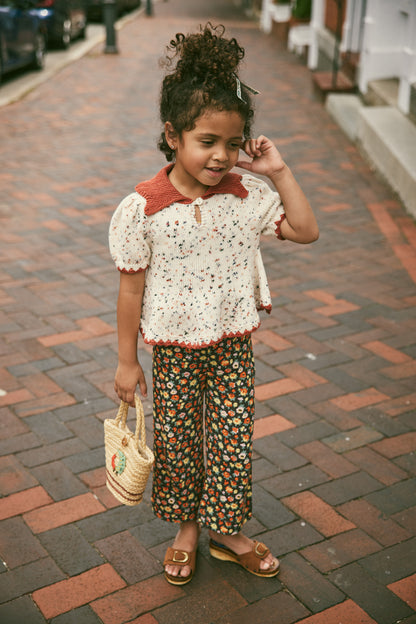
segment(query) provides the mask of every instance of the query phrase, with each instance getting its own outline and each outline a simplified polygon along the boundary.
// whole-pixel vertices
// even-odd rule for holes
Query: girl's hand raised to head
[[[309,243],[318,239],[319,229],[315,217],[308,201],[289,168],[285,163],[275,145],[266,137],[262,135],[255,139],[247,140],[244,144],[243,148],[247,155],[253,159],[249,161],[238,161],[237,166],[259,175],[267,176],[274,185],[280,196],[285,212],[286,219],[281,223],[281,233],[284,238],[299,243]]]
[[[242,147],[246,154],[252,159],[251,161],[241,160],[237,162],[236,166],[247,170],[254,174],[262,175],[270,177],[284,170],[285,164],[279,152],[273,142],[262,134],[258,138],[246,140]]]

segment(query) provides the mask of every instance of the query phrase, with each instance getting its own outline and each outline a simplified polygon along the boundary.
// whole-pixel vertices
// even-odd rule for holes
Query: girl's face
[[[221,180],[237,163],[243,135],[244,121],[239,113],[232,111],[224,111],[208,110],[196,120],[194,129],[188,131],[184,131],[180,137],[175,133],[171,124],[167,122],[165,129],[168,143],[175,149],[175,164],[169,175],[172,184],[184,195],[193,199],[201,195],[211,186],[218,184]]]

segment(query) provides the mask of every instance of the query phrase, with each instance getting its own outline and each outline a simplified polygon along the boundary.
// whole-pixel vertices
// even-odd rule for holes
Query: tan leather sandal
[[[261,562],[266,558],[270,551],[263,543],[257,541],[253,541],[253,546],[251,551],[238,555],[230,549],[223,545],[211,539],[209,544],[210,554],[215,558],[224,561],[228,561],[236,563],[244,568],[249,572],[260,577],[274,577],[280,572],[280,566],[278,561],[272,566],[266,569],[260,567]]]
[[[167,581],[173,585],[183,585],[191,581],[194,573],[196,561],[196,550],[189,552],[182,550],[169,547],[166,552],[163,564],[164,566],[171,565],[182,568],[188,565],[191,569],[190,575],[184,576],[176,575],[178,576],[171,575],[165,571],[164,574]]]

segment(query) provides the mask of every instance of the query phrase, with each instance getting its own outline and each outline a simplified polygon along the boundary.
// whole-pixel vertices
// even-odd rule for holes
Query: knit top
[[[271,310],[271,298],[260,250],[260,235],[274,235],[281,239],[280,225],[285,216],[280,196],[263,181],[250,175],[227,174],[219,184],[209,188],[206,194],[194,200],[184,197],[170,183],[168,176],[171,165],[161,170],[153,179],[138,185],[135,191],[123,199],[112,217],[109,234],[110,252],[119,271],[133,273],[146,270],[140,326],[144,341],[150,344],[177,345],[192,348],[201,348],[218,342],[226,337],[246,335],[260,325],[258,309]],[[200,209],[201,223],[197,219],[195,213],[196,205]]]

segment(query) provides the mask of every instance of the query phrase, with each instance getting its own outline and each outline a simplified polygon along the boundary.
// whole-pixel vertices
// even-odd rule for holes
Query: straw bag
[[[140,503],[154,462],[154,457],[150,448],[146,446],[145,423],[142,402],[136,394],[135,399],[137,420],[135,434],[131,432],[126,424],[129,404],[122,401],[115,419],[105,419],[104,426],[106,473],[106,484],[111,493],[123,504],[132,506]]]

